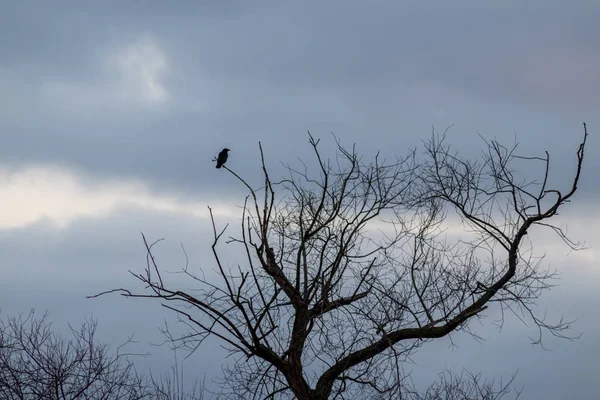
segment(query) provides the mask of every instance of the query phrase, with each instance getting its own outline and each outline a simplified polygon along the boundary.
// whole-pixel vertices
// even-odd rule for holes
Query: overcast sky
[[[229,174],[215,168],[211,160],[224,146],[232,149],[228,166],[253,178],[259,173],[258,141],[262,141],[268,163],[277,173],[280,164],[308,154],[307,130],[331,143],[330,132],[370,157],[379,151],[388,158],[403,155],[432,132],[453,125],[448,140],[464,153],[477,155],[482,144],[477,134],[510,144],[517,138],[524,153],[541,155],[545,149],[552,153],[555,184],[565,183],[575,164],[575,152],[583,134],[582,122],[587,121],[590,134],[580,191],[560,216],[574,239],[588,242],[588,251],[572,254],[550,234],[532,238],[548,265],[563,272],[559,287],[546,294],[538,305],[552,317],[578,319],[571,333],[584,335],[578,341],[549,340],[550,353],[528,343],[537,330],[513,321],[499,334],[487,324],[480,328],[484,344],[457,335],[458,349],[443,340],[428,345],[416,356],[413,375],[417,382],[430,382],[445,368],[468,368],[494,378],[519,372],[516,384],[526,386],[521,399],[595,399],[600,389],[597,373],[600,356],[600,252],[600,144],[600,2],[592,0],[497,1],[261,1],[142,1],[23,1],[3,2],[0,19],[0,305],[3,314],[49,309],[57,330],[66,330],[66,321],[77,324],[91,314],[99,318],[101,339],[116,344],[135,332],[139,350],[153,352],[141,362],[159,371],[170,358],[169,352],[145,345],[163,340],[155,327],[172,318],[155,303],[111,297],[85,301],[85,295],[133,283],[126,270],[141,270],[145,258],[139,231],[154,239],[166,237],[157,257],[172,271],[185,263],[179,244],[184,242],[193,266],[212,269],[206,205],[213,206],[221,224],[237,222],[244,191]],[[214,374],[221,362],[218,354],[208,350],[187,360],[186,371]]]

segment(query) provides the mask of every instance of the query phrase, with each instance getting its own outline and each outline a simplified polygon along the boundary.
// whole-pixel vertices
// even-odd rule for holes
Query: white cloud
[[[600,259],[600,236],[596,233],[600,232],[600,213],[595,204],[588,204],[581,202],[578,208],[570,208],[571,204],[563,205],[564,211],[547,222],[561,229],[572,242],[580,244],[581,250],[573,251],[559,236],[555,231],[548,227],[536,225],[530,231],[522,243],[521,248],[526,253],[532,248],[532,255],[536,257],[544,256],[544,265],[561,271],[570,272],[573,265],[587,273],[595,275],[600,274],[598,266]],[[447,240],[449,244],[453,244],[460,240],[469,241],[474,240],[478,237],[470,227],[466,226],[455,212],[451,211],[439,228],[440,240]],[[378,221],[372,221],[367,227],[393,237],[394,227],[390,224],[385,224]],[[495,220],[498,225],[503,219],[499,215]],[[498,247],[498,256],[504,251]]]
[[[105,217],[118,208],[130,206],[146,209],[187,214],[193,217],[204,218],[208,217],[207,201],[183,201],[175,195],[164,194],[154,195],[143,183],[135,181],[86,182],[86,178],[60,167],[43,165],[28,167],[18,171],[0,167],[0,229],[9,229],[27,226],[43,219],[48,220],[64,229],[74,220],[81,217]],[[213,200],[214,214],[220,216],[234,216],[238,214],[237,208]]]

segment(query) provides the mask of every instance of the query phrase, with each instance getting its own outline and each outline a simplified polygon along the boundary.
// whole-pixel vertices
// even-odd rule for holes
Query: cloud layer
[[[59,327],[94,312],[107,339],[121,341],[135,330],[142,341],[158,341],[154,327],[170,315],[156,313],[159,306],[113,298],[83,301],[85,295],[132,282],[128,271],[143,268],[144,254],[139,231],[153,239],[168,238],[160,247],[160,261],[171,271],[185,263],[179,242],[184,244],[194,268],[211,271],[214,267],[208,245],[212,234],[205,206],[212,205],[219,223],[237,225],[245,189],[225,171],[215,169],[212,159],[224,146],[233,150],[227,164],[257,186],[261,186],[259,140],[273,177],[285,175],[283,164],[312,160],[306,130],[323,139],[324,153],[333,156],[330,132],[368,157],[378,152],[387,159],[402,156],[431,134],[432,124],[438,132],[455,123],[447,138],[460,153],[478,157],[483,146],[476,133],[511,144],[518,140],[520,154],[541,156],[545,150],[551,151],[553,184],[563,189],[574,172],[575,152],[583,134],[581,123],[587,120],[590,134],[580,191],[561,217],[575,239],[586,240],[590,250],[569,255],[554,235],[535,235],[534,248],[547,252],[546,264],[563,272],[564,281],[541,301],[540,308],[581,320],[575,329],[585,334],[579,342],[553,341],[554,353],[528,349],[526,335],[535,334],[515,321],[500,335],[483,326],[481,333],[490,341],[481,345],[458,336],[459,350],[448,350],[448,342],[431,343],[418,357],[415,378],[428,383],[442,368],[468,366],[492,376],[520,371],[518,383],[526,384],[525,398],[592,398],[599,390],[593,373],[598,354],[598,312],[591,305],[598,290],[599,224],[597,171],[600,167],[598,139],[600,92],[600,2],[589,0],[571,2],[564,0],[483,2],[473,0],[420,2],[376,0],[368,3],[354,0],[296,3],[231,0],[215,2],[181,1],[177,6],[161,1],[136,2],[106,1],[95,4],[69,0],[38,2],[24,0],[4,5],[0,14],[0,216],[0,304],[4,313],[49,308]],[[219,355],[208,350],[205,356],[190,359],[193,371],[217,371]],[[147,363],[155,367],[171,360],[168,352]],[[231,265],[239,261],[232,251]]]

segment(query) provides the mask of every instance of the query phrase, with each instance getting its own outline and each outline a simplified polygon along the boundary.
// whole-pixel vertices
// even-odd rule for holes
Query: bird
[[[221,168],[226,162],[228,158],[228,152],[231,150],[227,148],[224,148],[218,155],[216,168]]]

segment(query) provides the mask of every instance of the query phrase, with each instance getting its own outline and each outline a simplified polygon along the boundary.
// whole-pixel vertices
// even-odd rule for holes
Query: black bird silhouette
[[[228,152],[231,150],[227,148],[224,148],[218,155],[216,168],[221,168],[221,166],[225,164],[228,158]]]

